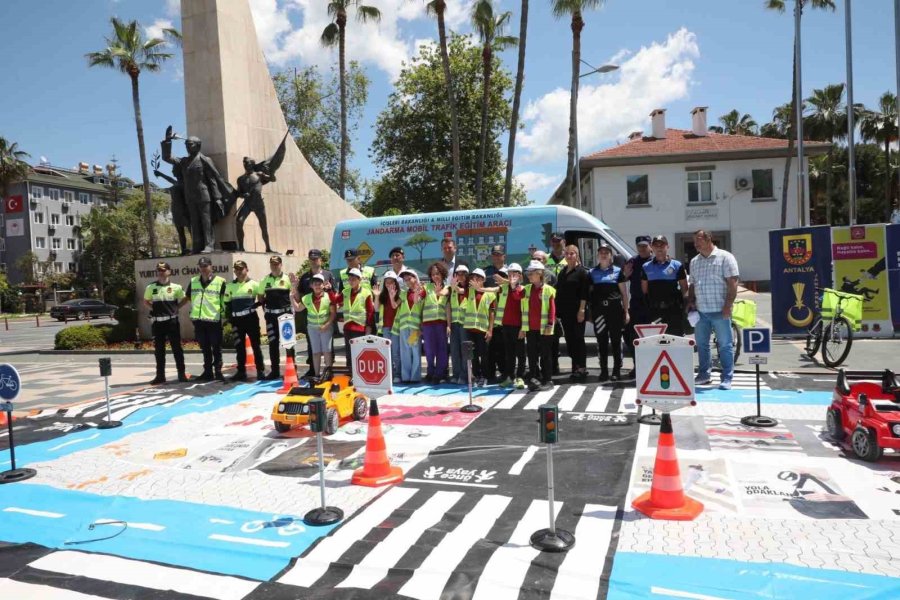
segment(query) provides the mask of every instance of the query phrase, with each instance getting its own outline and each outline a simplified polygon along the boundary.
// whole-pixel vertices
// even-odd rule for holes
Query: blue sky
[[[602,9],[586,13],[582,57],[596,65],[612,61],[623,67],[619,72],[584,79],[579,112],[581,155],[622,141],[631,130],[649,130],[649,113],[654,107],[666,108],[669,127],[690,128],[690,108],[699,105],[709,106],[710,121],[733,108],[750,113],[760,124],[769,121],[773,107],[790,99],[793,18],[789,12],[781,15],[763,9],[764,0],[608,0]],[[125,175],[141,177],[128,78],[112,70],[87,69],[84,53],[102,48],[111,14],[157,26],[168,21],[178,26],[178,0],[3,0],[0,24],[0,50],[7,58],[2,67],[5,93],[0,94],[0,136],[18,142],[37,161],[44,156],[53,164],[70,167],[81,161],[104,164],[115,154]],[[519,137],[515,170],[534,201],[544,202],[564,174],[571,39],[568,23],[553,19],[548,1],[530,3],[526,79],[523,96],[525,130]],[[402,62],[412,56],[418,43],[436,38],[436,24],[424,13],[424,0],[366,0],[384,11],[381,25],[350,25],[352,38],[347,56],[364,64],[372,80],[369,104],[355,140],[354,165],[367,177],[377,177],[377,168],[367,157],[375,119],[384,106]],[[318,46],[318,37],[326,22],[325,0],[250,0],[261,44],[273,69],[314,63],[326,68],[336,61],[336,53]],[[855,101],[874,106],[880,93],[895,89],[893,6],[891,0],[859,0],[853,3]],[[803,95],[815,88],[845,80],[844,4],[839,0],[837,12],[807,11],[803,27]],[[180,60],[175,60],[160,73],[141,77],[143,115],[149,152],[156,148],[168,123],[184,132],[184,99]],[[468,2],[449,0],[449,24],[458,32],[468,32]],[[512,34],[517,34],[519,2],[501,0],[500,8],[513,11]],[[509,69],[515,71],[516,51],[502,55]]]

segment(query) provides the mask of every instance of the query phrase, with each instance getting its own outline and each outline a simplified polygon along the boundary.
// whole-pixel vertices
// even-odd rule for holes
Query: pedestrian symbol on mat
[[[682,397],[689,398],[693,396],[692,391],[667,351],[663,350],[659,353],[658,357],[649,374],[645,379],[639,389],[639,395]],[[674,376],[674,387],[673,384],[673,374]]]

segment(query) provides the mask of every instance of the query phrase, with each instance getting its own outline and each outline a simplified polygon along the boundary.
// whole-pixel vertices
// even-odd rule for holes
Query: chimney
[[[652,123],[652,137],[656,139],[666,139],[665,109],[655,109],[650,115]]]
[[[707,107],[703,106],[698,106],[691,110],[692,120],[692,131],[695,136],[704,137],[708,135],[707,120]]]
[[[628,137],[629,141],[639,140],[642,139],[643,135],[643,131],[638,130],[638,131],[631,132]]]

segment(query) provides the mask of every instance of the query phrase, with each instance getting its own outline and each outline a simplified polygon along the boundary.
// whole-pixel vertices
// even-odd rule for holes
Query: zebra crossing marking
[[[579,597],[586,593],[591,597],[596,597],[598,593],[603,569],[598,567],[597,560],[601,548],[608,549],[617,513],[617,507],[613,506],[586,504],[575,530],[575,538],[582,541],[567,552],[562,564],[558,568],[550,600],[562,600]]]
[[[0,597],[14,599],[45,600],[98,600],[98,597],[94,595],[88,595],[73,591],[45,585],[26,583],[10,579],[0,579]]]
[[[524,398],[527,392],[515,392],[509,394],[492,408],[499,409],[510,409],[514,408],[517,403],[523,398]]]
[[[554,396],[559,389],[559,386],[554,385],[551,390],[539,391],[524,408],[526,410],[536,410],[540,405],[545,404]]]
[[[586,390],[586,386],[580,385],[571,385],[566,391],[562,399],[557,404],[558,409],[564,411],[569,411],[573,410],[583,394]]]
[[[590,401],[586,409],[586,412],[605,412],[607,406],[609,402],[613,389],[600,386],[596,388]]]
[[[538,446],[530,445],[523,453],[521,457],[514,463],[508,472],[511,475],[520,475],[527,464],[540,448]]]

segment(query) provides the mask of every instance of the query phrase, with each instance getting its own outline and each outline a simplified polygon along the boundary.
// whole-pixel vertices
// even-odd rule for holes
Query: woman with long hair
[[[447,376],[449,358],[448,349],[449,324],[450,316],[448,306],[449,287],[444,285],[448,275],[448,268],[441,262],[435,262],[428,267],[428,276],[429,282],[424,285],[425,294],[423,312],[422,334],[426,359],[426,383],[439,383],[445,380]]]
[[[379,288],[376,283],[375,308],[378,315],[378,332],[380,336],[391,341],[392,376],[394,383],[400,383],[401,367],[399,329],[395,325],[395,316],[401,300],[400,293],[399,279],[396,273],[389,270],[383,276],[383,287]]]

